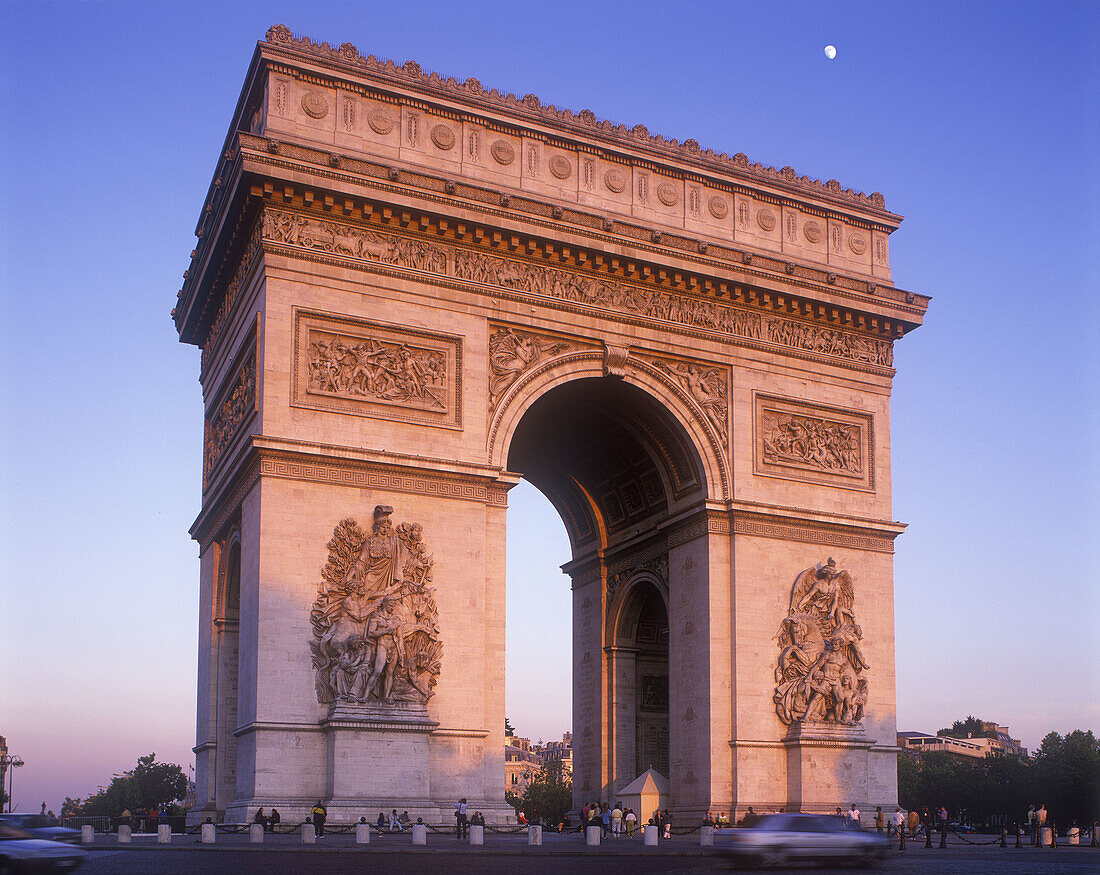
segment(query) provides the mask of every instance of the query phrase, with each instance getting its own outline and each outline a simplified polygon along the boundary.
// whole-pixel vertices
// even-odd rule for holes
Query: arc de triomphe
[[[260,805],[297,819],[320,797],[335,821],[397,809],[447,824],[459,796],[493,820],[507,817],[503,767],[506,495],[526,476],[557,507],[572,542],[574,799],[610,799],[650,765],[669,778],[672,816],[682,823],[713,810],[892,806],[896,799],[892,547],[903,526],[891,520],[889,411],[893,342],[920,323],[929,299],[893,286],[887,241],[902,219],[871,196],[662,137],[465,82],[296,37],[280,25],[257,46],[197,227],[198,242],[173,316],[182,341],[200,346],[205,419],[202,510],[192,530],[201,552],[196,819],[248,820]]]

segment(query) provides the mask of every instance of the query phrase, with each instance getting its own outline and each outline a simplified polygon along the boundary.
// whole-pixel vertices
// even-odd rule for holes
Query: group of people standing
[[[1036,809],[1035,805],[1031,805],[1027,815],[1031,844],[1036,845],[1040,844],[1042,829],[1046,826],[1048,813],[1044,804],[1040,804],[1040,808]]]
[[[625,834],[628,838],[633,837],[639,821],[637,813],[631,808],[624,808],[621,802],[617,802],[613,808],[609,803],[592,802],[586,804],[581,811],[581,825],[600,827],[602,837],[620,838]],[[660,825],[667,821],[667,812],[663,813],[659,810],[655,812],[653,823]],[[559,825],[559,832],[568,825],[567,818],[563,818],[563,823]]]
[[[455,804],[456,830],[456,838],[460,840],[466,837],[470,826],[479,826],[484,827],[486,824],[484,816],[480,811],[476,811],[473,816],[469,816],[467,799],[463,797]]]

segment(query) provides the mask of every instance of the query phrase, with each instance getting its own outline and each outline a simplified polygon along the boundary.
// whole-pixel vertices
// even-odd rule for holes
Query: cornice
[[[902,217],[887,211],[882,193],[867,194],[842,187],[837,180],[822,181],[799,175],[789,166],[778,169],[751,162],[742,152],[732,156],[703,148],[693,138],[681,142],[651,133],[644,125],[638,124],[630,128],[599,119],[589,110],[573,111],[543,104],[535,94],[522,97],[483,87],[478,79],[471,77],[460,83],[454,78],[423,72],[419,64],[411,60],[402,65],[370,55],[364,57],[353,44],[346,42],[336,49],[325,42],[318,44],[306,36],[297,37],[283,24],[268,29],[259,51],[267,57],[320,63],[330,68],[412,91],[428,97],[458,102],[485,111],[503,113],[521,123],[547,126],[567,136],[591,139],[615,148],[648,154],[654,160],[672,160],[695,167],[700,171],[714,173],[832,202],[879,216],[883,221],[896,226]]]
[[[272,140],[241,133],[239,145],[249,165],[291,172],[304,172],[320,180],[366,186],[384,196],[407,196],[453,213],[456,207],[478,210],[489,221],[519,220],[534,229],[546,229],[546,237],[560,239],[564,231],[593,241],[582,245],[606,246],[610,252],[625,246],[658,259],[672,257],[699,265],[700,272],[734,271],[751,283],[753,279],[804,289],[819,300],[822,295],[850,300],[864,306],[888,306],[911,316],[917,325],[931,298],[861,275],[856,276],[786,254],[745,246],[732,246],[716,237],[702,243],[698,236],[609,217],[602,212],[588,212],[579,205],[563,206],[540,200],[524,190],[504,195],[498,186],[479,186],[470,180],[452,180],[421,167],[408,168],[333,153],[301,144],[276,144],[277,153],[270,153]],[[322,195],[316,199],[329,211],[338,209],[347,214],[345,194],[338,200]],[[302,192],[301,183],[261,194],[284,197],[287,190]]]

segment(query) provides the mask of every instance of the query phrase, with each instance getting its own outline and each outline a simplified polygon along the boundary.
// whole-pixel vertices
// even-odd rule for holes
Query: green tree
[[[1080,824],[1090,823],[1100,815],[1100,743],[1091,731],[1074,730],[1064,737],[1053,731],[1043,738],[1032,764],[1035,774],[1036,803],[1045,804],[1049,812],[1048,817],[1061,827],[1075,820]]]
[[[510,737],[514,736],[515,729],[506,716],[505,721],[505,736]]]
[[[561,760],[550,760],[542,767],[534,780],[529,784],[523,797],[522,809],[529,822],[534,823],[542,822],[551,825],[558,823],[562,817],[572,806],[572,780],[565,774]]]
[[[985,737],[994,737],[995,733],[989,732],[984,729],[984,721],[969,714],[963,721],[955,721],[950,728],[940,729],[936,735],[940,737],[948,737],[964,739],[970,737],[980,738]]]
[[[118,816],[126,809],[133,811],[141,809],[162,808],[185,797],[187,790],[187,780],[180,765],[155,762],[155,752],[139,758],[136,767],[123,775],[114,777],[108,787],[89,797],[82,805],[82,813],[89,816]]]

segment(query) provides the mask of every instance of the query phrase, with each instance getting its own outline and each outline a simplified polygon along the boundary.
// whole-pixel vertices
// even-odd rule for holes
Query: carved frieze
[[[754,470],[756,474],[871,491],[874,487],[874,452],[873,419],[870,414],[765,395],[757,393],[754,398]]]
[[[425,272],[498,287],[528,295],[546,297],[622,313],[633,317],[657,320],[875,366],[892,366],[892,342],[799,320],[744,310],[696,295],[667,292],[645,285],[636,285],[605,276],[598,276],[485,253],[460,247],[444,247],[403,236],[370,230],[348,224],[269,208],[264,211],[263,238],[272,243],[318,251],[345,258]]]
[[[618,593],[624,584],[639,572],[648,571],[661,580],[667,589],[668,583],[668,557],[666,552],[646,560],[610,571],[607,577],[607,606],[612,605]]]
[[[243,428],[257,410],[256,361],[254,345],[244,357],[230,385],[205,421],[203,463],[203,492],[208,488],[211,473]]]
[[[319,313],[298,310],[295,315],[295,362],[293,380],[293,405],[454,427],[460,425],[460,394],[461,376],[460,339],[454,336]]]
[[[799,722],[856,725],[862,718],[867,700],[867,681],[861,674],[869,667],[861,651],[862,631],[855,618],[853,580],[848,572],[837,567],[830,557],[827,562],[800,572],[792,588],[789,609],[775,638],[780,650],[775,676],[777,685],[773,696],[777,715],[784,724]]]
[[[523,374],[541,362],[574,348],[574,344],[555,338],[517,329],[509,326],[491,326],[489,340],[489,387],[490,409],[495,409],[505,391]]]
[[[651,363],[667,375],[690,397],[700,406],[725,443],[728,430],[729,378],[728,368],[686,361],[680,361],[652,358]]]
[[[233,276],[227,285],[202,347],[200,370],[205,371],[225,332],[230,315],[241,294],[244,283],[258,254],[262,251],[262,237],[260,224],[253,227],[248,241],[238,263]]]
[[[423,540],[423,527],[417,522],[392,525],[393,507],[376,506],[370,533],[365,533],[354,519],[346,518],[337,525],[328,544],[329,556],[321,575],[320,590],[309,616],[314,635],[310,642],[318,702],[372,703],[386,708],[401,705],[424,706],[433,694],[441,668],[442,651],[432,577],[434,561]]]

